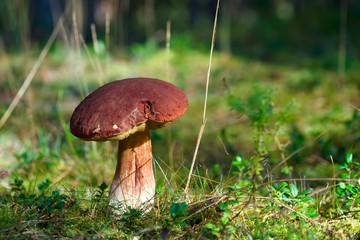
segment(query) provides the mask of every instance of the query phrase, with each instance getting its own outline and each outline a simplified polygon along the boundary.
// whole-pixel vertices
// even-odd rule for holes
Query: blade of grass
[[[99,82],[99,86],[103,85],[103,81],[102,79],[104,75],[102,67],[100,63],[91,53],[83,37],[84,36],[80,36],[80,41],[88,57],[93,68],[97,70],[97,77]],[[86,95],[89,94],[89,90],[87,85],[83,79],[83,84],[85,89]]]
[[[110,49],[110,13],[108,12],[106,12],[106,16],[105,29],[105,40],[106,50],[109,51]]]
[[[206,84],[205,95],[202,122],[198,136],[194,153],[191,166],[187,180],[186,186],[184,191],[187,193],[191,179],[192,174],[193,170],[195,164],[198,151],[201,141],[202,137],[205,127],[207,119],[206,117],[207,103],[208,95],[208,91],[210,79],[211,66],[212,62],[212,58],[214,46],[216,31],[217,21],[220,2],[220,0],[218,0],[215,14],[213,28],[211,45],[210,52],[208,68],[207,75]]]
[[[156,158],[153,158],[154,163],[157,165],[161,172],[171,191],[171,192],[175,192],[174,191],[171,184],[166,175],[164,171],[159,163]]]

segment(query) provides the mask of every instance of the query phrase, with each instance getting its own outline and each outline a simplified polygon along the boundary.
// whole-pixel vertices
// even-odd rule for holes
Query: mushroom
[[[149,131],[165,126],[184,114],[188,105],[187,97],[179,88],[165,81],[151,78],[130,78],[128,79],[114,81],[99,88],[86,97],[75,109],[70,121],[70,130],[72,134],[81,139],[88,141],[118,141],[118,160],[109,195],[109,203],[113,208],[113,213],[121,213],[128,207],[150,209],[152,205],[155,192],[155,181],[152,164],[152,149]]]

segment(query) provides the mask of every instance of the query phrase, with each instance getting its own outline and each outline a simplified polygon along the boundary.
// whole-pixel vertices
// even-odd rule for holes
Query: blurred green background
[[[162,1],[158,0],[130,1],[101,0],[59,1],[37,0],[29,1],[11,0],[5,0],[0,3],[1,48],[7,52],[26,51],[34,47],[39,47],[46,42],[62,12],[67,8],[71,8],[64,31],[70,32],[75,17],[79,34],[83,35],[87,43],[92,41],[90,24],[95,24],[98,38],[105,41],[107,15],[110,25],[109,48],[114,51],[126,51],[135,44],[141,44],[153,40],[157,45],[161,45],[165,40],[166,22],[170,20],[172,25],[171,32],[173,37],[177,39],[176,44],[181,44],[208,51],[208,48],[216,5],[216,1],[197,0],[179,1]],[[360,42],[359,20],[360,3],[355,0],[341,1],[337,0],[325,1],[318,0],[309,2],[301,1],[271,0],[253,1],[228,0],[221,3],[216,49],[260,60],[277,61],[283,64],[297,64],[321,59],[323,66],[336,68],[340,33],[341,4],[346,3],[346,46],[348,54],[348,64],[355,64],[359,54],[358,46]],[[57,41],[65,41],[60,37]]]

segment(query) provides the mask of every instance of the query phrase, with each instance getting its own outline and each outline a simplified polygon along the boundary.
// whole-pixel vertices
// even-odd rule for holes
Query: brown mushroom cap
[[[92,140],[96,141],[111,140],[121,140],[134,133],[140,131],[155,129],[162,127],[183,115],[187,109],[188,103],[186,95],[177,87],[167,82],[161,80],[149,78],[130,78],[128,79],[114,81],[99,88],[86,97],[75,109],[70,121],[70,130],[72,134],[84,140]]]

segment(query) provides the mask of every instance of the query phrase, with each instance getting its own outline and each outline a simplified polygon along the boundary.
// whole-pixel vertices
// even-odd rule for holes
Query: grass
[[[203,115],[203,103],[208,55],[193,49],[172,48],[170,58],[165,49],[150,44],[135,46],[127,56],[105,51],[96,52],[89,46],[78,51],[59,45],[53,47],[21,100],[2,129],[0,137],[0,239],[81,239],[85,237],[99,239],[331,239],[357,239],[360,231],[359,187],[360,125],[358,69],[349,69],[349,81],[339,82],[336,71],[314,67],[299,67],[271,64],[215,52],[212,64],[212,75],[207,103],[207,125],[199,149],[192,180],[186,195],[184,191],[198,132]],[[157,184],[154,209],[145,214],[141,210],[130,209],[117,219],[109,213],[107,197],[115,166],[116,146],[111,142],[95,143],[84,142],[70,135],[68,124],[69,118],[74,108],[84,96],[104,82],[133,76],[147,76],[167,79],[182,88],[189,97],[189,108],[187,114],[167,128],[152,133]],[[0,113],[3,115],[35,60],[36,52],[24,56],[15,54],[1,56],[1,76]]]

